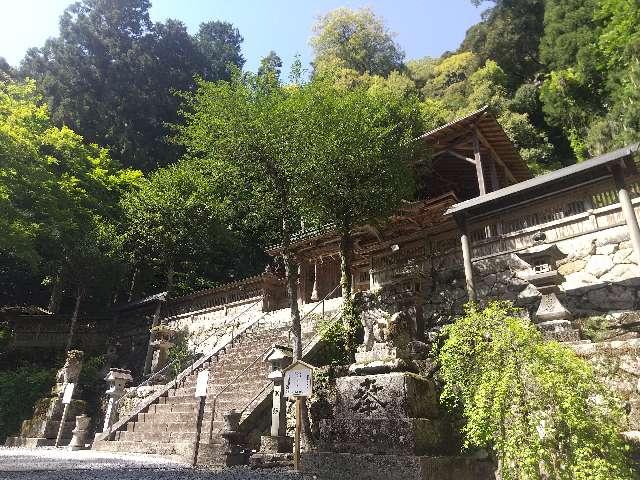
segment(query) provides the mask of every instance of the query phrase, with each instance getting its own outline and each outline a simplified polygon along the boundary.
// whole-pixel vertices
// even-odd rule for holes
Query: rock
[[[600,277],[600,280],[610,282],[620,282],[625,280],[634,279],[638,279],[640,284],[640,267],[635,264],[617,264],[607,273]]]
[[[610,286],[612,287],[595,289],[587,293],[589,302],[595,306],[602,310],[621,310],[633,308],[635,301],[635,293],[634,289],[616,285]]]
[[[538,291],[534,286],[529,284],[518,296],[519,299],[528,299],[540,297],[540,293]]]
[[[601,255],[609,255],[615,252],[617,245],[613,244],[607,244],[609,245],[599,246],[596,249],[596,254]]]
[[[600,277],[607,272],[613,267],[613,261],[610,256],[602,255],[594,255],[589,258],[585,267],[585,271],[590,274],[596,277]]]
[[[564,276],[581,271],[585,268],[587,262],[584,260],[577,260],[570,262],[560,266],[557,271]]]
[[[633,260],[633,249],[629,248],[625,248],[617,251],[614,256],[613,260],[615,264],[627,263],[631,263]]]
[[[599,233],[596,239],[596,246],[604,246],[610,244],[618,244],[625,241],[629,239],[629,235],[625,227],[617,228],[612,231],[610,230],[606,233]]]
[[[582,288],[594,285],[598,283],[598,279],[594,276],[584,271],[579,271],[565,276],[565,280],[562,286],[563,290],[567,292],[575,289]]]

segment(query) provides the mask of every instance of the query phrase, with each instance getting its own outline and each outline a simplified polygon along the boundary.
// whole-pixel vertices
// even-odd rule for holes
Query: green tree
[[[278,81],[280,78],[281,70],[282,66],[282,62],[281,58],[277,55],[275,51],[271,50],[268,55],[261,60],[260,66],[258,70],[258,75],[273,75]]]
[[[302,174],[307,180],[302,183],[304,203],[308,215],[318,223],[334,225],[340,238],[341,282],[345,318],[353,331],[357,322],[352,307],[352,235],[354,228],[365,223],[379,221],[387,217],[403,200],[412,198],[414,183],[410,162],[417,146],[413,140],[422,132],[417,96],[398,95],[399,89],[374,84],[371,88],[338,89],[329,82],[317,79],[299,91],[302,114],[305,162]],[[351,335],[346,347],[352,354],[355,349],[355,338]]]
[[[95,276],[103,250],[88,247],[99,237],[94,233],[120,218],[118,199],[123,192],[135,186],[140,176],[139,172],[119,169],[109,157],[106,150],[95,145],[86,145],[81,137],[68,128],[57,128],[52,123],[47,109],[37,92],[33,81],[25,83],[0,81],[0,203],[2,227],[0,231],[0,253],[12,264],[29,264],[31,274],[52,284],[51,309],[56,310],[65,287],[76,277],[75,285],[87,285],[87,276]],[[83,256],[89,256],[88,261],[80,261]]]
[[[226,206],[218,200],[212,185],[219,184],[221,180],[209,177],[194,162],[182,161],[177,164],[155,171],[139,189],[131,192],[121,200],[125,216],[125,231],[122,239],[124,251],[128,253],[133,266],[130,298],[135,293],[149,293],[154,289],[163,289],[172,294],[183,294],[196,289],[213,287],[215,283],[235,278],[242,278],[246,272],[246,257],[244,244],[227,225]]]
[[[391,71],[401,69],[404,57],[404,53],[394,40],[392,35],[385,26],[383,20],[368,8],[353,10],[346,8],[339,8],[319,18],[314,27],[314,35],[310,42],[315,54],[313,63],[316,70],[320,72],[328,67],[337,66],[354,70],[360,74],[367,73],[375,75],[387,76]]]
[[[590,365],[568,348],[557,343],[544,341],[541,334],[533,324],[519,317],[519,313],[508,303],[495,301],[482,310],[473,305],[467,305],[465,315],[443,330],[441,347],[437,353],[444,385],[442,398],[449,406],[461,408],[466,423],[464,427],[465,443],[467,447],[492,449],[499,464],[501,477],[505,480],[574,479],[622,480],[634,478],[620,434],[623,426],[621,404],[596,377]]]
[[[186,149],[187,158],[199,162],[215,173],[215,177],[225,181],[217,190],[222,202],[247,214],[243,221],[257,229],[263,228],[277,232],[277,240],[282,246],[291,314],[294,358],[300,358],[302,348],[297,293],[298,265],[291,249],[292,235],[300,229],[300,185],[303,159],[301,147],[305,140],[299,129],[302,112],[297,102],[298,85],[283,88],[274,82],[272,77],[238,73],[231,82],[200,82],[196,93],[185,95],[184,126],[177,126],[176,140]]]
[[[244,61],[240,53],[241,37],[236,29],[226,22],[204,22],[195,36],[190,36],[182,23],[174,20],[153,24],[149,17],[150,2],[146,0],[84,0],[68,7],[61,17],[59,37],[48,39],[42,48],[30,49],[22,63],[21,74],[36,79],[52,111],[52,117],[58,125],[67,125],[88,140],[110,148],[111,155],[126,165],[148,170],[175,161],[181,152],[177,146],[166,142],[167,124],[177,121],[178,100],[172,91],[194,89],[194,75],[213,80],[229,77],[228,63],[242,66]]]
[[[510,90],[515,90],[521,83],[533,79],[542,68],[539,57],[539,46],[543,31],[543,20],[545,12],[545,0],[491,0],[494,5],[483,13],[481,22],[471,27],[460,47],[459,52],[470,51],[478,56],[480,64],[485,64],[489,59],[497,62],[507,75],[507,83]],[[471,0],[476,6],[484,2],[478,0]]]

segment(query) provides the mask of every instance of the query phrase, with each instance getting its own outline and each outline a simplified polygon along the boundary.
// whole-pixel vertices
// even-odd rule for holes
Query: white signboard
[[[74,383],[67,383],[64,390],[62,401],[63,404],[68,404],[71,402],[74,389],[75,385]]]
[[[195,397],[204,397],[207,393],[207,389],[209,372],[208,370],[204,370],[199,372],[198,371],[195,394]]]
[[[306,363],[298,361],[292,365],[285,371],[284,380],[284,395],[287,397],[310,397],[312,394],[312,367]]]

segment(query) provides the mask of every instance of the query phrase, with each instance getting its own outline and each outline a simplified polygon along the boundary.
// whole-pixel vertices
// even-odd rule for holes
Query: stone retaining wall
[[[614,323],[626,313],[640,310],[640,269],[630,244],[626,226],[619,226],[596,233],[588,234],[557,242],[558,248],[568,256],[559,262],[558,272],[564,276],[561,300],[577,319],[595,316],[604,316]],[[494,299],[509,300],[533,314],[538,307],[540,296],[536,289],[525,280],[531,268],[513,252],[473,261],[474,274],[479,301]],[[458,313],[467,297],[462,265],[440,270],[433,264],[431,274],[434,281],[425,292],[424,314],[427,327],[436,328],[452,320]],[[630,325],[636,330],[637,325]]]

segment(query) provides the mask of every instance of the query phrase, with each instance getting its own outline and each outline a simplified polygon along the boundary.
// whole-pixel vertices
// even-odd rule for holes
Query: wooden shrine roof
[[[433,163],[438,162],[438,169],[444,169],[446,177],[458,179],[459,182],[472,184],[475,180],[473,168],[465,168],[464,158],[471,160],[473,156],[473,136],[476,132],[480,138],[483,157],[488,154],[496,157],[499,165],[498,174],[501,186],[528,180],[531,175],[526,163],[521,157],[514,145],[501,126],[485,106],[481,109],[428,132],[419,137],[429,148]]]
[[[451,207],[447,210],[446,215],[455,214],[480,215],[492,210],[505,207],[520,202],[529,200],[570,187],[574,186],[580,183],[588,182],[611,176],[610,167],[615,164],[622,164],[625,168],[632,171],[638,169],[631,159],[640,152],[640,142],[625,147],[564,168],[489,193],[483,196],[466,200]]]

